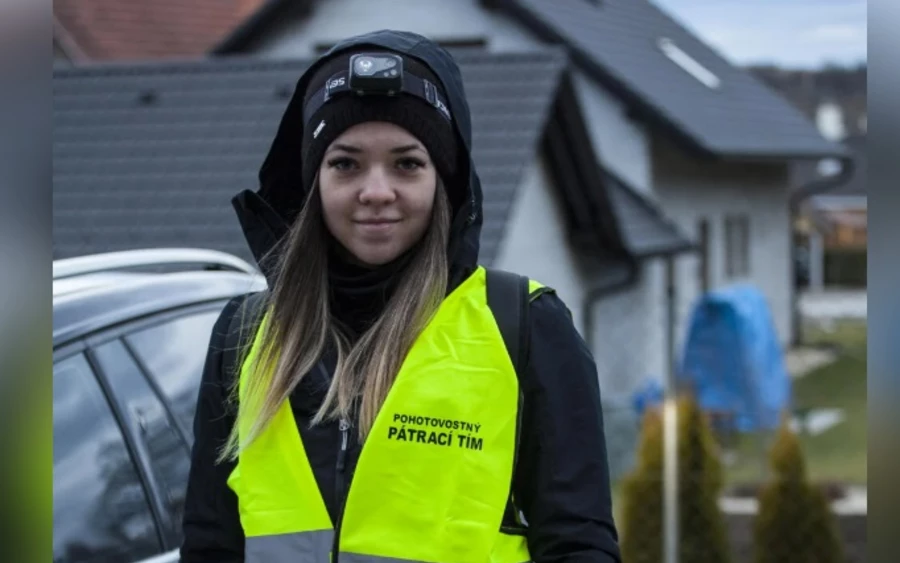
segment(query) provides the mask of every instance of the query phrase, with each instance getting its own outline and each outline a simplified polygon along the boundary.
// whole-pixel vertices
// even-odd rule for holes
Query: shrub
[[[654,409],[648,409],[643,416],[641,435],[636,467],[633,473],[624,479],[622,493],[622,530],[621,549],[623,561],[631,563],[658,563],[662,562],[663,481],[663,427],[660,413]]]
[[[804,460],[798,439],[785,420],[780,429],[769,455],[773,473],[772,480],[762,488],[759,497],[759,508],[754,524],[754,550],[756,563],[838,563],[844,560],[834,518],[824,492],[808,482]]]
[[[718,447],[706,415],[689,395],[680,399],[678,413],[679,491],[680,561],[695,563],[722,563],[730,560],[730,547],[724,518],[719,506],[719,500],[724,482],[722,468],[718,453]]]
[[[678,401],[678,476],[679,560],[692,563],[726,563],[730,558],[728,541],[724,520],[718,506],[718,500],[723,481],[721,466],[716,455],[716,447],[708,421],[691,396],[685,395]],[[622,528],[623,536],[621,545],[623,560],[629,563],[658,563],[662,560],[663,482],[663,426],[661,412],[651,409],[644,415],[637,467],[634,472],[625,480],[623,490]]]

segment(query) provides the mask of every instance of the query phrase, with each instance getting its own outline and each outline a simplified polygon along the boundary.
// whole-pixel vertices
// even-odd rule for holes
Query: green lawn
[[[817,369],[794,382],[795,406],[808,409],[834,408],[843,410],[845,421],[818,435],[802,435],[801,440],[811,478],[817,481],[839,481],[864,485],[867,480],[867,393],[866,326],[862,323],[846,322],[836,326],[833,332],[808,331],[810,343],[836,345],[839,351],[835,362]],[[737,484],[760,479],[763,469],[760,462],[764,445],[759,437],[744,437],[738,449],[738,461],[727,469],[727,482]]]
[[[844,422],[817,436],[803,436],[803,444],[811,477],[816,480],[839,480],[859,484],[867,483],[867,328],[865,323],[846,322],[839,325],[833,334],[818,333],[811,337],[821,342],[837,344],[840,348],[840,354],[835,362],[819,369],[798,380],[794,387],[797,404],[806,407],[842,408],[845,414]]]
[[[851,352],[861,352],[865,356],[867,336],[867,326],[865,321],[856,321],[848,320],[836,323],[832,330],[825,330],[819,326],[808,323],[804,328],[804,341],[809,345],[831,345],[839,347]]]

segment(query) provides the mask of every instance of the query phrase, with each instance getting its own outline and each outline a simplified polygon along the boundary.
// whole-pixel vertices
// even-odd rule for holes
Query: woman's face
[[[366,122],[348,129],[329,146],[323,158],[319,173],[319,185],[325,222],[332,235],[363,264],[374,266],[389,263],[409,249],[423,236],[430,222],[437,181],[437,175],[427,151],[420,141],[401,127],[385,122]]]

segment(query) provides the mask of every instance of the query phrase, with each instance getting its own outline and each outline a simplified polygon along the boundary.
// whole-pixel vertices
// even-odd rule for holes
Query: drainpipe
[[[856,166],[851,156],[839,157],[841,168],[840,173],[828,177],[814,180],[794,191],[790,198],[790,229],[791,237],[790,246],[791,250],[790,254],[791,262],[790,266],[792,295],[792,327],[791,344],[795,346],[802,343],[802,322],[799,304],[799,292],[795,284],[796,276],[797,250],[794,241],[794,228],[799,212],[800,205],[809,198],[829,191],[847,182],[852,176]]]
[[[677,563],[678,531],[677,515],[678,511],[677,480],[677,448],[675,400],[674,384],[675,378],[674,318],[675,310],[675,283],[674,256],[670,255],[666,257],[666,277],[665,282],[668,319],[667,323],[666,364],[666,399],[664,403],[665,426],[664,431],[664,483],[663,534],[665,563]],[[604,283],[591,289],[585,298],[583,304],[584,333],[589,349],[593,350],[594,324],[593,307],[599,300],[628,289],[638,280],[640,269],[640,262],[632,258],[628,261],[626,274],[613,281]]]
[[[831,176],[814,180],[792,192],[790,201],[791,209],[794,211],[798,210],[800,204],[804,201],[809,198],[829,191],[848,181],[852,176],[855,169],[855,165],[852,156],[843,156],[838,159],[841,165],[841,169],[839,173]]]
[[[639,264],[637,260],[629,257],[624,276],[610,281],[605,281],[589,290],[582,303],[582,316],[584,327],[584,338],[589,348],[593,353],[594,347],[594,305],[601,300],[611,295],[622,292],[634,285],[639,276]]]

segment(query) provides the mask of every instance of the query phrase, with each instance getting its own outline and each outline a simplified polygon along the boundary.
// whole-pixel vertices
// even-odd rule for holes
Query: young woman
[[[516,370],[486,298],[486,271],[477,264],[479,231],[482,223],[481,186],[470,154],[472,126],[459,70],[447,52],[421,36],[403,32],[384,31],[344,40],[302,75],[260,173],[260,191],[244,191],[234,202],[248,241],[269,281],[269,291],[228,303],[214,330],[196,411],[193,457],[184,516],[182,562],[394,563],[400,561],[443,562],[619,562],[595,363],[555,292],[531,281],[527,302],[523,365]]]

